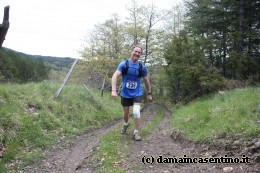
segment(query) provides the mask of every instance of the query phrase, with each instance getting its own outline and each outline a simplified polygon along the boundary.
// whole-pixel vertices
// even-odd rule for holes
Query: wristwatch
[[[153,92],[148,92],[148,95],[151,95],[152,93]]]

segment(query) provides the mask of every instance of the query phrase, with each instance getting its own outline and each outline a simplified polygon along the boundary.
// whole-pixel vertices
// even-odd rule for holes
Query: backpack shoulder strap
[[[128,70],[129,65],[128,64],[128,60],[125,60],[125,66],[124,66],[122,71],[122,75],[126,75]]]
[[[139,60],[139,73],[138,77],[140,78],[143,77],[143,67],[141,62]]]

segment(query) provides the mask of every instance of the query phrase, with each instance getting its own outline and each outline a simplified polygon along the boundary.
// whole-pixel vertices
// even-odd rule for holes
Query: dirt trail
[[[122,140],[127,140],[127,143],[131,149],[128,157],[123,167],[123,169],[130,173],[135,172],[160,172],[164,173],[173,172],[183,173],[204,172],[218,173],[222,172],[249,173],[260,173],[260,165],[254,164],[201,164],[197,163],[191,164],[184,163],[180,164],[170,163],[156,163],[150,164],[142,162],[142,158],[149,159],[153,158],[160,162],[164,158],[171,158],[175,157],[178,158],[189,157],[193,158],[198,157],[206,158],[215,157],[223,157],[229,154],[227,151],[212,149],[208,146],[204,145],[200,145],[188,142],[183,142],[172,140],[171,133],[169,126],[169,120],[171,113],[166,107],[158,104],[146,104],[142,112],[142,124],[145,125],[154,117],[158,108],[162,109],[164,113],[164,117],[154,129],[151,135],[144,137],[142,141],[137,142],[132,140],[132,135],[130,131]],[[122,119],[113,123],[108,126],[77,137],[75,139],[66,149],[57,148],[54,150],[49,152],[44,160],[36,164],[27,167],[20,171],[20,173],[27,173],[31,172],[44,173],[86,173],[95,172],[95,168],[99,166],[98,163],[93,162],[93,152],[98,145],[99,138],[111,130],[122,124]],[[230,157],[236,157],[234,154]]]
[[[215,173],[229,172],[242,173],[247,173],[260,172],[260,165],[238,164],[201,164],[197,163],[191,164],[183,163],[179,164],[173,163],[158,163],[155,161],[162,162],[163,158],[184,158],[184,156],[192,158],[200,157],[204,158],[217,157],[223,157],[227,155],[231,157],[237,157],[239,156],[232,155],[230,156],[227,151],[210,149],[210,147],[205,145],[201,145],[189,142],[182,141],[175,141],[170,137],[172,132],[169,127],[169,118],[171,113],[165,106],[154,104],[149,105],[153,110],[157,110],[160,106],[164,112],[164,116],[161,122],[155,127],[151,135],[144,138],[142,142],[136,142],[132,140],[129,140],[128,143],[132,148],[129,157],[128,163],[125,167],[128,172],[152,172],[156,173],[160,172],[165,173],[171,172],[182,173],[206,172]],[[142,158],[150,158],[154,158],[155,162],[151,164],[143,162]],[[147,116],[151,116],[151,114],[155,114],[155,111],[153,111]]]
[[[18,172],[21,173],[67,173],[80,172],[84,170],[85,173],[92,172],[93,168],[87,168],[81,169],[82,165],[88,162],[88,159],[91,159],[93,152],[98,145],[98,141],[101,136],[107,133],[111,130],[115,128],[122,123],[121,119],[117,121],[112,123],[104,127],[82,135],[75,138],[69,146],[65,148],[65,149],[59,146],[49,151],[46,155],[45,159],[38,163],[29,166]]]

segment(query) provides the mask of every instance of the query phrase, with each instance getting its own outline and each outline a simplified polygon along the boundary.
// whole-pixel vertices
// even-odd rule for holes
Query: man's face
[[[137,61],[140,57],[142,53],[141,48],[137,47],[135,47],[132,51],[132,57],[134,61]]]

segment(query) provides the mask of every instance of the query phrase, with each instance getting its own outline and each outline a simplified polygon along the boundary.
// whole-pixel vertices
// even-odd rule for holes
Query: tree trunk
[[[238,51],[239,53],[243,53],[244,47],[243,41],[244,39],[244,31],[245,33],[244,27],[245,29],[244,24],[245,8],[245,4],[244,0],[240,0],[239,13],[239,32],[240,38]]]
[[[6,6],[4,9],[4,15],[3,22],[0,26],[0,48],[1,48],[3,43],[5,39],[5,37],[9,28],[9,6]]]

